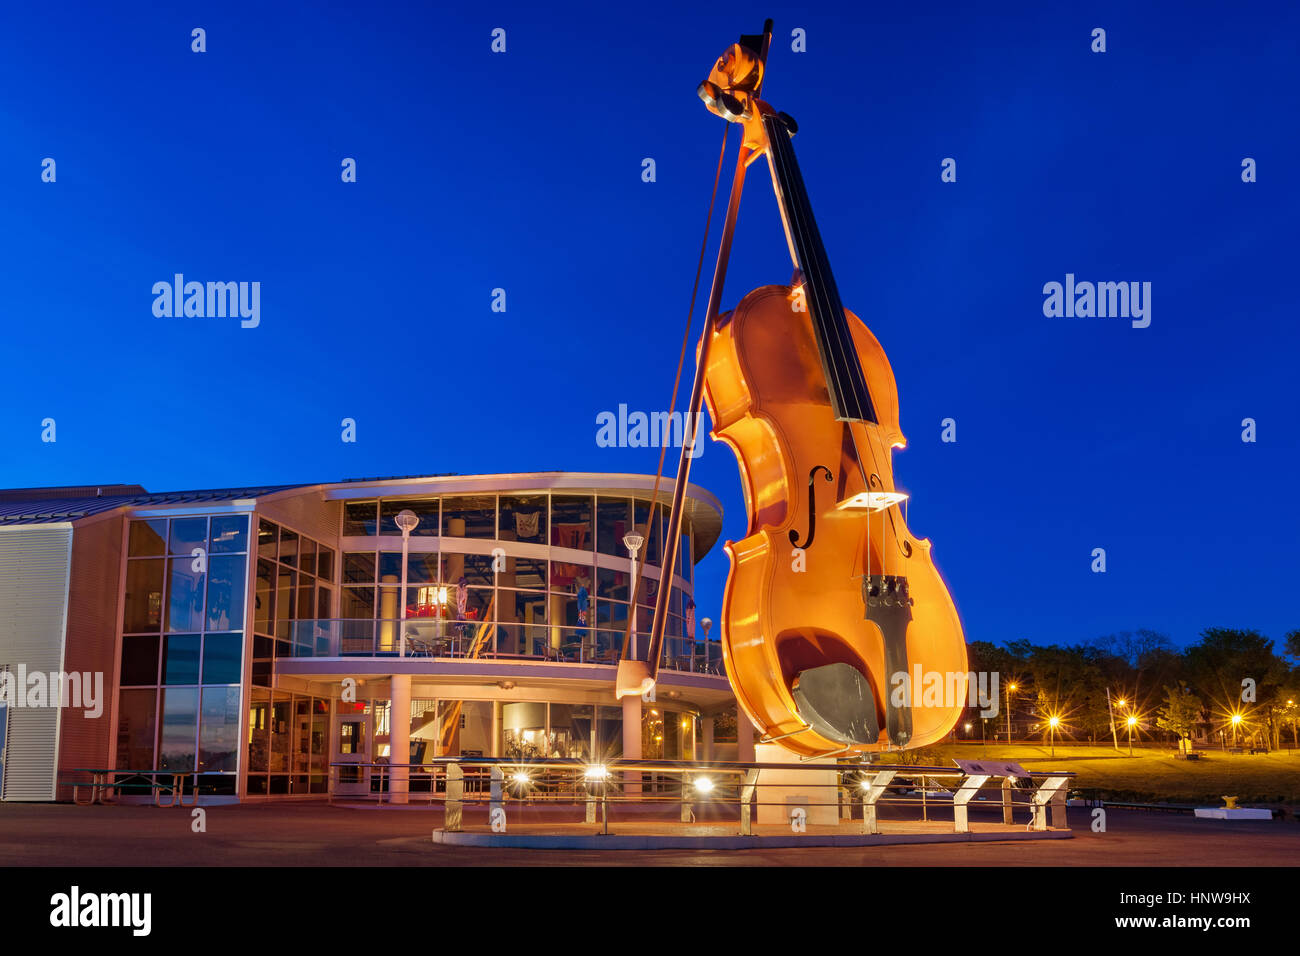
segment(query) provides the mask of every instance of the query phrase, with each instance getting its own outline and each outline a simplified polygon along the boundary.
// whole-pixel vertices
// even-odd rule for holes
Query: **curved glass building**
[[[130,486],[0,491],[0,615],[25,610],[0,637],[0,673],[19,664],[104,677],[99,707],[0,708],[8,763],[0,763],[0,795],[5,799],[67,799],[75,774],[97,769],[139,782],[138,795],[180,773],[208,800],[382,793],[390,786],[384,763],[412,763],[409,790],[421,790],[422,767],[443,756],[716,759],[737,757],[735,702],[722,669],[719,645],[696,626],[692,570],[720,536],[722,512],[714,496],[690,486],[677,565],[662,567],[667,490],[636,560],[645,568],[639,602],[628,593],[633,561],[623,537],[648,519],[654,480],[647,476],[552,472],[481,476],[452,475],[161,494]],[[614,674],[621,655],[643,656],[660,587],[671,588],[660,677],[653,700],[614,698]],[[39,608],[29,600],[33,574],[45,584]]]

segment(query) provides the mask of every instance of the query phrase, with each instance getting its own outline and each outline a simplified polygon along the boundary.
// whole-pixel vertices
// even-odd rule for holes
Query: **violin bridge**
[[[909,495],[899,492],[870,491],[854,495],[836,504],[835,510],[879,512],[884,511],[908,499]]]

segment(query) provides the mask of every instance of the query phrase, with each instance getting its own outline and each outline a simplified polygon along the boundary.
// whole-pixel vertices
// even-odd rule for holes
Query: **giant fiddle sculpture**
[[[701,341],[687,422],[707,399],[715,439],[730,445],[738,460],[749,519],[747,536],[725,546],[731,562],[720,622],[725,667],[740,707],[767,740],[808,757],[921,747],[946,735],[965,706],[967,658],[962,629],[952,600],[930,556],[930,543],[911,534],[899,506],[907,497],[893,483],[892,450],[904,447],[896,385],[888,359],[874,335],[840,300],[791,142],[796,123],[759,98],[772,25],[768,20],[762,36],[744,36],[724,53],[697,92],[712,112],[742,127],[742,141]],[[796,272],[791,286],[770,285],[753,290],[728,314],[717,314],[746,170],[761,154],[767,158]],[[618,694],[639,692],[654,684],[669,589],[660,587],[646,659],[621,663]],[[674,567],[694,435],[684,444],[665,541],[664,567]],[[916,677],[942,674],[946,695],[922,694]]]

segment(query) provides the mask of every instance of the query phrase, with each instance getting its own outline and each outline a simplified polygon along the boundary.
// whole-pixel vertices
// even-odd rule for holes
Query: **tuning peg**
[[[707,80],[700,84],[697,90],[697,94],[711,111],[720,116],[729,122],[735,122],[747,118],[750,114],[746,104],[740,99],[729,92],[722,89],[712,82]]]

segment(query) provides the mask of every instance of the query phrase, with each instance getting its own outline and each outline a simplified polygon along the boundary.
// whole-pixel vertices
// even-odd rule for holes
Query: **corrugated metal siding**
[[[102,712],[98,718],[89,718],[83,708],[66,708],[62,716],[59,745],[59,780],[69,779],[72,769],[113,766],[111,725],[116,651],[120,571],[124,518],[114,517],[96,523],[76,526],[73,539],[66,636],[63,668],[67,673],[103,673],[103,699],[99,702]],[[72,799],[71,787],[58,787],[58,799]]]
[[[333,548],[337,548],[342,519],[342,501],[326,500],[321,491],[315,490],[269,502],[259,501],[256,509],[258,514],[322,542]]]
[[[48,673],[61,671],[64,634],[64,616],[68,587],[70,528],[19,528],[0,528],[0,660],[15,674],[20,664],[25,664],[28,672],[38,671]],[[52,800],[55,795],[59,709],[55,707],[9,707],[2,799],[9,800]]]

